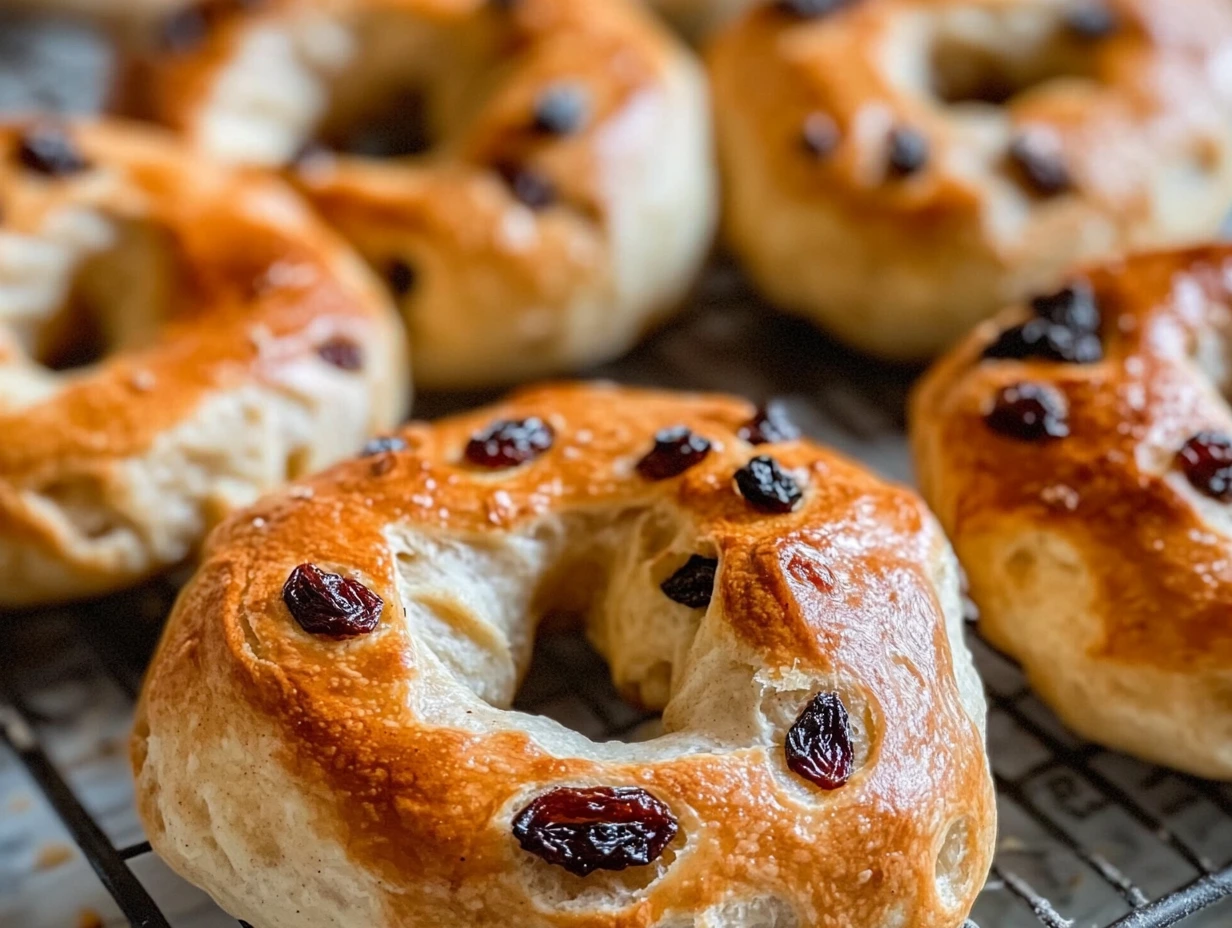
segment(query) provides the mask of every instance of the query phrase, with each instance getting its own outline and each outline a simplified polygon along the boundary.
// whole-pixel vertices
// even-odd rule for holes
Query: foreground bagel
[[[1228,335],[1232,321],[1232,248],[1220,246],[1138,257],[1075,275],[1067,288],[984,326],[933,370],[914,397],[912,434],[919,474],[927,498],[949,532],[968,574],[986,636],[1022,662],[1033,685],[1072,727],[1090,739],[1207,777],[1232,778],[1232,516],[1232,416],[1226,403]]]
[[[418,378],[426,385],[456,387],[511,380],[597,362],[621,353],[684,297],[709,247],[716,208],[704,79],[689,53],[636,4],[625,0],[523,0],[513,4],[458,0],[275,0],[247,9],[240,3],[220,4],[163,54],[152,82],[158,114],[208,151],[249,162],[282,165],[316,139],[349,144],[410,88],[419,94],[435,147],[418,157],[384,161],[352,156],[302,158],[298,177],[318,208],[386,275],[408,321]],[[384,118],[384,134],[411,148],[405,111]]]
[[[181,596],[148,676],[133,740],[138,803],[151,842],[172,866],[256,928],[334,926],[724,926],[957,926],[989,866],[995,811],[982,741],[983,697],[961,637],[957,568],[944,538],[919,499],[794,436],[788,425],[733,399],[563,385],[527,391],[500,405],[375,442],[366,455],[279,493],[229,521],[213,535],[202,567]],[[586,613],[589,633],[625,694],[663,712],[663,736],[640,744],[596,743],[545,718],[508,711],[543,613]]]
[[[1213,235],[1232,202],[1232,74],[1222,63],[1232,51],[1232,6],[1222,0],[851,0],[839,3],[784,0],[752,13],[717,39],[711,57],[721,158],[727,195],[726,237],[763,290],[782,307],[814,318],[846,342],[886,357],[915,358],[933,354],[1003,305],[1056,285],[1073,261],[1108,256],[1128,248],[1181,244]]]
[[[224,511],[254,499],[262,490],[354,451],[371,432],[400,420],[408,384],[397,318],[363,264],[279,181],[228,169],[193,156],[163,136],[105,124],[0,126],[0,552],[0,606],[27,605],[93,594],[121,587],[184,558]]]

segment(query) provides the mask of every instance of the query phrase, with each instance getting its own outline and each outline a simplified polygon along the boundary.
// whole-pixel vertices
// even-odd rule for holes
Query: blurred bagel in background
[[[164,132],[105,122],[64,125],[30,121],[0,125],[0,557],[0,607],[24,606],[83,597],[122,588],[186,558],[220,516],[276,485],[354,452],[371,433],[400,421],[410,399],[403,333],[384,289],[347,245],[320,222],[290,188],[275,177],[216,164],[192,152]]]
[[[785,0],[754,10],[717,36],[709,52],[725,198],[725,238],[766,296],[787,310],[807,316],[854,347],[891,359],[926,358],[1002,306],[1055,285],[1069,264],[1138,248],[1189,243],[1215,234],[1232,200],[1232,5],[1224,0],[960,0]]]
[[[214,0],[206,17],[168,20],[148,81],[154,113],[206,152],[241,162],[277,166],[295,162],[296,179],[320,211],[385,275],[407,318],[417,378],[428,387],[468,387],[534,377],[598,362],[622,353],[684,298],[709,250],[717,206],[704,73],[686,47],[633,0],[525,0],[512,4],[457,0],[268,0],[259,4]],[[352,152],[311,153],[317,142]]]

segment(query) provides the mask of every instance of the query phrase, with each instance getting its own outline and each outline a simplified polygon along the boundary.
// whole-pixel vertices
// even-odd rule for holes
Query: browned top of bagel
[[[258,763],[310,799],[318,841],[338,846],[359,871],[380,876],[380,923],[651,926],[675,913],[719,913],[726,899],[768,899],[805,925],[840,916],[844,924],[873,927],[900,908],[918,925],[953,925],[973,899],[990,852],[993,807],[979,727],[980,698],[965,655],[950,652],[957,618],[957,588],[945,541],[918,498],[803,440],[754,447],[737,435],[755,410],[730,398],[563,384],[527,390],[494,407],[398,432],[407,448],[364,456],[292,486],[226,523],[213,536],[200,571],[181,597],[148,678],[134,750],[142,808],[155,847],[244,916],[250,901],[207,862],[186,860],[174,850],[179,839],[204,825],[176,803],[188,783],[162,760],[189,744],[211,784],[210,755],[265,733],[277,747],[233,771],[240,780]],[[444,539],[480,551],[499,550],[513,538],[550,538],[567,523],[565,549],[529,588],[531,612],[579,605],[595,614],[633,595],[641,572],[617,581],[615,564],[627,553],[658,582],[684,558],[640,528],[594,560],[612,528],[652,512],[675,514],[685,549],[715,553],[720,564],[713,597],[685,666],[676,668],[664,719],[669,738],[698,736],[710,747],[676,754],[661,741],[613,750],[579,738],[567,748],[440,678],[410,617],[411,605],[463,582],[440,575],[438,592],[400,586],[396,537]],[[517,849],[509,834],[510,804],[561,783],[638,784],[674,808],[686,836],[647,886],[634,883],[624,905],[556,909],[543,895],[559,881],[577,899],[609,877],[566,878]],[[792,691],[790,712],[823,681],[836,681],[863,733],[860,768],[847,785],[828,794],[801,792],[781,766],[782,742],[713,736],[736,715],[745,672]],[[360,580],[386,602],[377,631],[345,643],[305,634],[292,620],[281,594],[292,568],[306,561]],[[492,422],[538,416],[555,431],[550,450],[520,467],[486,470],[463,458],[468,441]],[[806,488],[796,511],[775,516],[756,510],[732,485],[735,471],[757,454],[771,455]],[[713,443],[709,455],[678,477],[650,481],[635,469],[659,429],[682,424]],[[958,819],[962,878],[950,898],[938,883],[936,857],[949,825]],[[463,599],[489,584],[507,592],[510,577],[479,575],[453,594]],[[622,664],[619,630],[599,619],[615,673]],[[235,796],[241,813],[261,817],[260,801]],[[210,812],[218,829],[230,807],[215,799]],[[661,598],[654,609],[681,609]]]
[[[1093,288],[1102,318],[1103,359],[1094,363],[1070,364],[1039,360],[980,360],[980,354],[1009,323],[1022,321],[1028,314],[1019,308],[981,326],[926,377],[913,400],[913,433],[925,494],[966,556],[964,538],[972,544],[970,557],[981,558],[979,537],[1022,538],[1041,532],[1060,534],[1078,551],[1095,586],[1091,603],[1101,631],[1092,655],[1133,665],[1193,673],[1232,665],[1232,560],[1225,506],[1191,487],[1177,465],[1177,452],[1196,432],[1232,430],[1232,415],[1222,394],[1227,388],[1227,347],[1232,315],[1232,247],[1216,245],[1175,252],[1147,254],[1073,273]],[[1051,387],[1068,408],[1068,436],[1030,443],[992,431],[985,420],[999,389],[1022,381]]]

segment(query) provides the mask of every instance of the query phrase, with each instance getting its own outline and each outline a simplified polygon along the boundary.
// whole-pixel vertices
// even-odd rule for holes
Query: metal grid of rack
[[[966,928],[1160,928],[1180,922],[1187,928],[1232,926],[1232,789],[1148,766],[1075,740],[1033,696],[1017,668],[972,635],[971,644],[988,689],[990,750],[999,797],[1001,833],[995,867]],[[6,636],[0,658],[0,772],[16,757],[41,802],[52,810],[114,904],[114,914],[81,924],[126,924],[148,928],[190,928],[235,925],[201,897],[191,906],[167,905],[169,872],[154,882],[143,868],[154,856],[135,823],[127,784],[105,804],[90,799],[73,757],[54,747],[57,740],[99,725],[94,709],[110,705],[111,767],[126,767],[121,741],[144,668],[174,587],[169,581],[83,608],[5,619]],[[806,326],[765,313],[731,269],[719,267],[697,296],[698,309],[625,360],[597,373],[624,381],[742,392],[755,397],[780,396],[806,432],[859,457],[889,476],[906,478],[908,466],[902,434],[902,407],[912,372],[878,368],[841,352]],[[641,726],[653,723],[617,699],[601,660],[577,637],[549,637],[540,642],[517,708],[550,716],[595,739],[637,737]],[[430,416],[481,401],[485,396],[421,397],[416,411]],[[6,854],[6,836],[0,828],[0,861]],[[0,866],[0,902],[7,885]],[[76,700],[55,696],[76,689]]]

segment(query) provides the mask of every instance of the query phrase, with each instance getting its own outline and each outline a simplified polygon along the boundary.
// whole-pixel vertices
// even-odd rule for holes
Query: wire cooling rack
[[[125,742],[132,704],[175,585],[169,580],[101,603],[35,615],[0,617],[0,920],[2,928],[92,928],[129,924],[143,928],[235,928],[236,923],[168,871],[152,853],[133,814]],[[1160,928],[1180,922],[1187,928],[1232,927],[1232,789],[1136,762],[1075,740],[1033,696],[1016,667],[972,635],[970,640],[989,692],[989,748],[999,797],[1000,831],[995,866],[966,928]],[[806,433],[862,459],[891,478],[909,478],[901,409],[913,372],[883,368],[844,353],[804,325],[774,315],[760,305],[732,270],[720,266],[709,275],[686,318],[656,336],[630,358],[595,373],[625,382],[740,392],[755,398],[779,397]],[[556,636],[540,641],[517,707],[549,716],[595,739],[635,737],[648,719],[618,700],[600,658],[579,638]],[[485,400],[487,396],[420,397],[416,412],[429,417]]]

